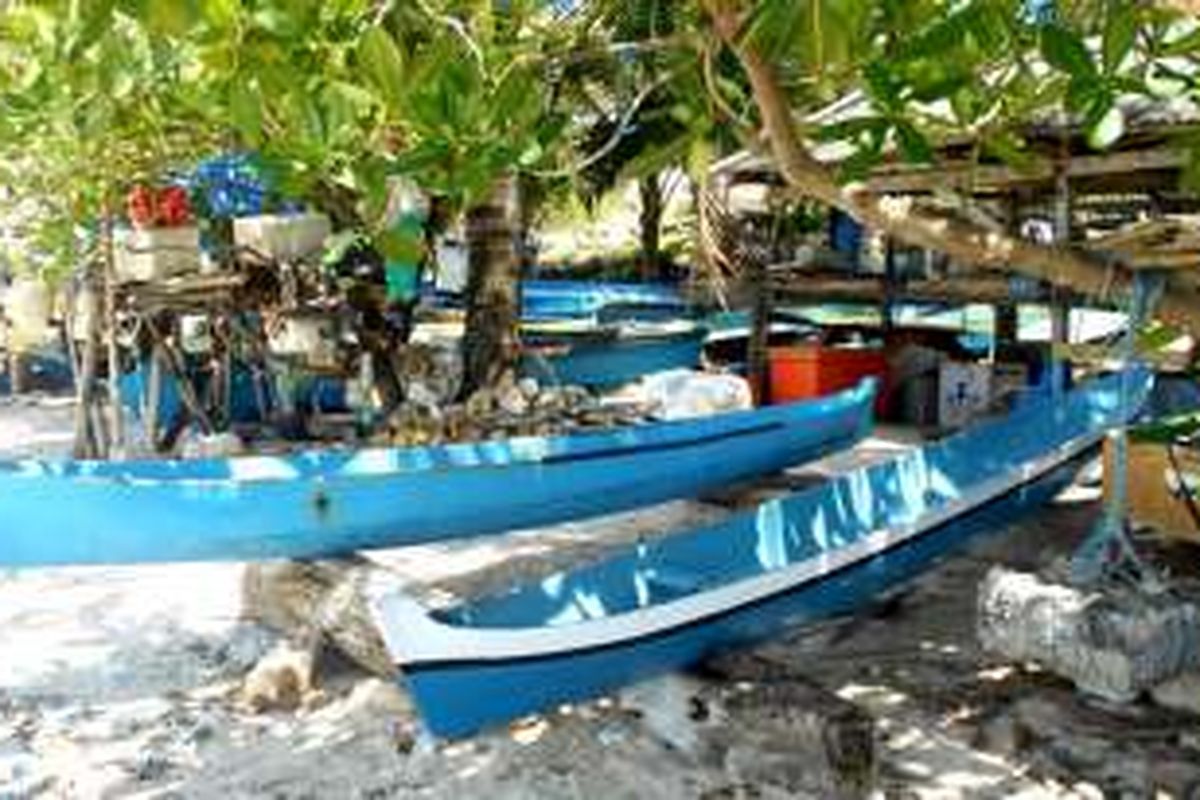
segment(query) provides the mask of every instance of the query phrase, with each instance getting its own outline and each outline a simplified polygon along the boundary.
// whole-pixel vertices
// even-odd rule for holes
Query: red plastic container
[[[887,373],[887,362],[882,350],[870,348],[842,348],[810,345],[769,349],[770,400],[775,403],[819,397],[852,387],[865,377],[876,376],[881,383],[875,406],[877,413],[885,407],[885,393]]]

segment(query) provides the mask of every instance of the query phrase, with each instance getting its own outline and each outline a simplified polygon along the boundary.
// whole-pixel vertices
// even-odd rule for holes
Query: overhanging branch
[[[789,101],[772,68],[755,46],[743,37],[739,9],[728,0],[703,0],[717,34],[737,56],[749,80],[774,161],[784,180],[797,192],[849,214],[867,226],[883,232],[908,245],[940,252],[963,264],[995,269],[1002,268],[1027,275],[1079,293],[1101,296],[1110,291],[1128,289],[1132,274],[1064,246],[1040,245],[958,219],[935,214],[916,205],[911,198],[881,198],[860,184],[840,185],[831,170],[812,156],[797,130]],[[1193,293],[1169,292],[1160,305],[1161,314],[1200,330],[1200,298]]]

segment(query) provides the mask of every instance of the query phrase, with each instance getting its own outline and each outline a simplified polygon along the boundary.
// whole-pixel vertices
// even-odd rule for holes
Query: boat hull
[[[693,664],[720,651],[754,642],[786,627],[849,612],[914,576],[932,561],[982,532],[1001,529],[1054,495],[1070,478],[1081,457],[1093,449],[1120,412],[1110,390],[1072,407],[1073,420],[1050,407],[1027,432],[1012,423],[1039,418],[1023,411],[979,437],[962,436],[835,479],[829,484],[771,502],[712,527],[659,540],[626,555],[433,616],[417,617],[417,604],[406,598],[380,595],[375,606],[381,628],[432,733],[453,738],[520,715],[599,694],[655,674]],[[1012,467],[995,475],[998,462]]]
[[[483,661],[409,666],[404,669],[402,682],[413,696],[430,731],[437,736],[456,739],[491,725],[566,703],[587,699],[662,673],[695,664],[720,652],[758,642],[781,630],[852,612],[917,575],[932,563],[977,535],[1000,529],[1049,500],[1071,480],[1081,462],[1073,462],[1034,482],[1020,486],[1003,498],[925,534],[900,547],[831,574],[817,582],[730,611],[720,616],[637,640],[580,652],[494,662]]]
[[[873,385],[867,385],[815,402],[555,439],[529,438],[425,448],[310,453],[293,456],[171,462],[0,462],[0,566],[319,557],[530,527],[614,512],[688,496],[777,470],[845,447],[869,430]]]

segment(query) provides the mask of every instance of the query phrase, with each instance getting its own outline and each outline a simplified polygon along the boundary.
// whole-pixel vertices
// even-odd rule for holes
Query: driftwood
[[[367,608],[365,589],[372,577],[383,571],[382,567],[361,557],[350,557],[342,559],[255,564],[248,567],[243,582],[243,614],[282,633],[302,650],[310,646],[332,646],[354,663],[371,674],[387,678],[395,677],[395,668]]]
[[[868,712],[810,680],[794,665],[750,652],[733,653],[705,663],[704,674],[734,685],[722,702],[726,725],[738,731],[738,741],[750,739],[725,757],[727,766],[739,772],[765,773],[757,776],[782,785],[790,792],[810,792],[822,797],[851,798],[867,797],[876,785],[877,768],[875,720]]]

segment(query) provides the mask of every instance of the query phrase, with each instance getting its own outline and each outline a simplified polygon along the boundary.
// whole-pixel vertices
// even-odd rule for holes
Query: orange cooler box
[[[843,348],[809,345],[783,348],[772,348],[769,352],[769,372],[771,401],[776,403],[819,397],[852,387],[865,377],[876,376],[881,383],[875,406],[877,412],[884,408],[887,362],[882,349],[866,348]]]

